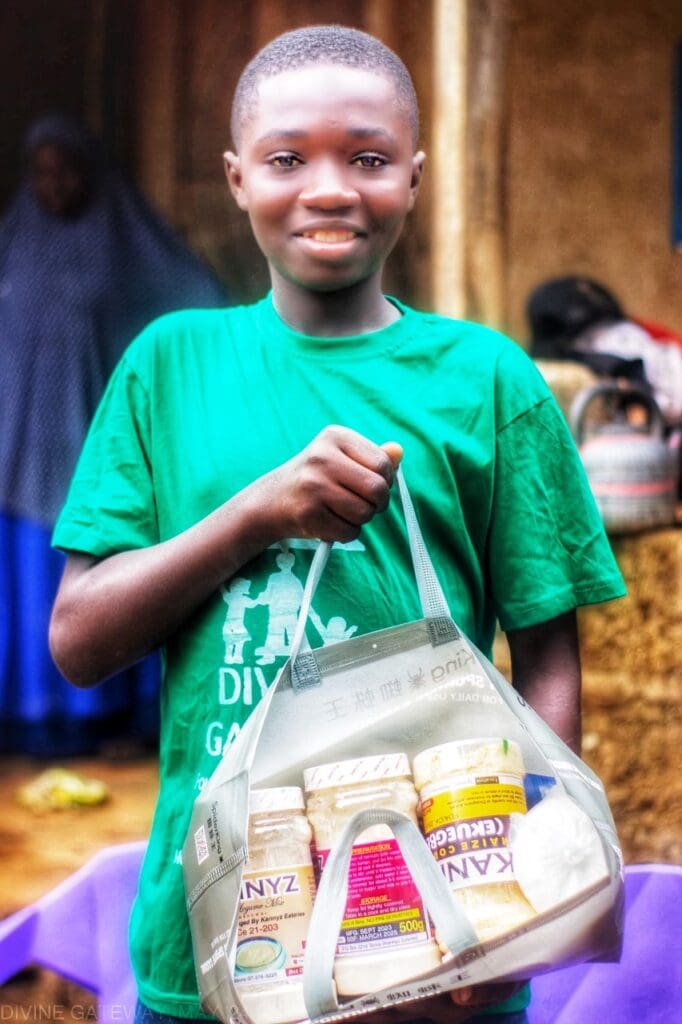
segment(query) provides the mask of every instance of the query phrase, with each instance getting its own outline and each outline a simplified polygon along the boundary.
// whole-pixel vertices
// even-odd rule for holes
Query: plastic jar
[[[307,1018],[303,995],[302,977],[305,942],[316,889],[311,851],[312,830],[305,816],[303,792],[296,786],[251,791],[248,842],[249,857],[246,863],[241,886],[235,966],[235,980],[240,998],[250,1016],[264,1024],[282,1024]]]
[[[413,761],[415,783],[419,791],[424,833],[428,844],[456,898],[468,916],[482,942],[517,927],[534,916],[534,911],[523,895],[514,875],[512,855],[508,847],[511,813],[526,814],[523,759],[519,745],[507,739],[481,738],[443,744],[420,752]]]
[[[364,830],[354,842],[348,877],[348,896],[336,952],[334,976],[339,994],[349,996],[364,994],[397,984],[440,966],[441,958],[422,900],[389,826],[377,825]],[[404,812],[417,824],[417,794],[412,781],[407,755],[398,753],[332,763],[311,768],[303,772],[308,816],[313,828],[316,853],[322,870],[348,819],[364,808],[386,808]]]

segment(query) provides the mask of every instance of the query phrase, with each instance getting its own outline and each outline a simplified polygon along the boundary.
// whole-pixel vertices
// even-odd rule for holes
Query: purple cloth
[[[585,964],[553,972],[535,979],[532,984],[532,998],[528,1013],[530,1024],[670,1024],[682,1018],[682,929],[679,915],[682,902],[682,867],[670,865],[637,865],[626,868],[625,932],[623,952],[620,964]]]
[[[642,865],[625,868],[626,918],[624,951],[620,964],[588,964],[551,972],[532,981],[533,998],[527,1012],[529,1024],[670,1024],[679,1019],[682,994],[682,931],[679,924],[679,910],[682,900],[682,867],[667,865]],[[100,1022],[133,1020],[136,998],[127,948],[127,924],[129,909],[135,893],[144,843],[104,849],[96,858],[37,903],[0,923],[0,983],[33,960],[96,990],[100,996]]]
[[[0,922],[0,984],[31,963],[37,963],[97,993],[99,997],[98,1024],[131,1023],[137,996],[128,950],[127,932],[130,909],[136,890],[145,843],[139,842],[105,848],[79,870],[35,903]]]

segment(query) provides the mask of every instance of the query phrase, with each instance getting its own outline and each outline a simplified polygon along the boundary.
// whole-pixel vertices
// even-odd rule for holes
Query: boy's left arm
[[[576,614],[574,610],[537,625],[508,632],[507,637],[510,649],[513,685],[527,702],[576,753],[580,755],[581,735],[581,674],[578,631]]]

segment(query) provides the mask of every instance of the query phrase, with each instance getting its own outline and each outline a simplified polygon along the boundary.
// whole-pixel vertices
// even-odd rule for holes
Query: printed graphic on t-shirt
[[[268,608],[268,628],[263,642],[255,648],[255,664],[261,666],[273,664],[277,658],[289,656],[304,589],[303,583],[294,572],[296,557],[293,547],[298,546],[296,541],[290,541],[285,550],[277,545],[276,570],[270,574],[264,590],[255,597],[251,596],[252,581],[239,577],[234,578],[228,586],[221,587],[222,598],[227,607],[222,633],[225,646],[224,660],[226,664],[244,664],[244,646],[254,639],[246,621],[249,610],[262,606]],[[350,638],[358,630],[356,625],[348,625],[343,616],[333,616],[325,623],[312,606],[309,617],[324,646]],[[339,546],[339,550],[364,550],[364,545],[356,542],[352,545]]]

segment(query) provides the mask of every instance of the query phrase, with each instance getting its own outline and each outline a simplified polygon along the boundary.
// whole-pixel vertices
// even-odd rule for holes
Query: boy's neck
[[[326,292],[312,291],[290,282],[272,273],[273,302],[276,312],[287,325],[300,333],[321,337],[353,336],[379,330],[390,325],[401,317],[400,311],[386,299],[382,292],[379,279],[370,279],[338,291]]]

